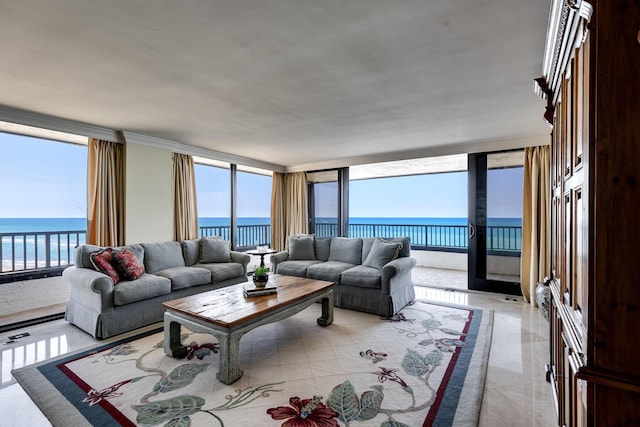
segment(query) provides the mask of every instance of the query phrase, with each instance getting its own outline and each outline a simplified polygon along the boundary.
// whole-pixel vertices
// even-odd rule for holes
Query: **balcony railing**
[[[248,248],[260,245],[270,245],[271,231],[271,226],[268,224],[262,224],[258,225],[240,225],[236,227],[236,243],[235,247],[241,249]],[[219,236],[225,240],[230,240],[230,226],[204,226],[199,228],[200,237]]]
[[[0,272],[12,272],[59,267],[73,264],[74,251],[76,246],[85,243],[86,235],[86,230],[72,230],[68,231],[22,232],[0,233],[0,257],[2,264]]]
[[[73,264],[74,249],[77,245],[85,243],[86,230],[73,230],[71,231],[24,232],[0,233],[0,258],[3,264],[0,272],[5,273],[60,267]],[[407,237],[411,240],[411,249],[467,252],[467,227],[462,225],[404,225],[382,224],[349,224],[349,237],[380,237],[384,238]],[[519,256],[521,250],[522,228],[517,226],[487,226],[487,249],[489,254],[496,255]],[[237,226],[235,247],[241,250],[259,245],[270,245],[271,229],[270,225],[269,224]],[[230,226],[206,226],[199,228],[200,237],[219,236],[226,240],[230,240]],[[317,237],[337,236],[338,232],[337,224],[317,223],[314,228]]]

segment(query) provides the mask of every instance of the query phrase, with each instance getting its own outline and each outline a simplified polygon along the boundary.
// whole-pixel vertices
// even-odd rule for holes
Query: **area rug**
[[[242,377],[230,386],[217,381],[218,361],[218,344],[213,336],[193,333],[183,328],[182,342],[188,345],[188,356],[181,360],[166,356],[163,350],[163,333],[158,329],[115,342],[103,343],[95,348],[16,370],[14,376],[54,426],[113,425],[168,426],[275,426],[298,427],[359,426],[399,427],[404,426],[476,426],[479,415],[492,332],[493,311],[417,300],[391,318],[335,308],[333,325],[321,327],[315,323],[321,307],[315,304],[290,318],[254,329],[242,338],[240,346]]]

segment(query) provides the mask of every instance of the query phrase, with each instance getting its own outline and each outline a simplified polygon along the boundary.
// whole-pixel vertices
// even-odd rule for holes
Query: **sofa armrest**
[[[395,282],[401,283],[401,286],[411,282],[411,270],[417,263],[416,259],[409,257],[402,257],[391,261],[382,268],[381,281],[381,290],[383,294],[388,295],[391,293],[391,288]]]
[[[286,261],[288,258],[288,252],[286,251],[280,251],[270,256],[271,270],[274,274],[276,272],[277,264],[281,262]]]
[[[230,251],[231,259],[234,262],[241,264],[243,268],[243,276],[247,276],[247,267],[249,263],[251,258],[248,254],[240,252],[234,251]]]
[[[102,312],[113,307],[113,298],[114,284],[112,279],[107,275],[97,271],[86,268],[69,267],[62,272],[63,279],[69,284],[70,290],[70,300],[74,301],[98,312]]]

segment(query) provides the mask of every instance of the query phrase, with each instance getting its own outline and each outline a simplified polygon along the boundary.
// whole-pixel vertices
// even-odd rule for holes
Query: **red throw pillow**
[[[114,253],[113,249],[109,247],[101,250],[90,255],[90,259],[92,263],[96,270],[101,272],[111,277],[115,285],[120,281],[120,277],[113,264],[112,254]]]
[[[134,253],[126,248],[121,251],[112,251],[113,264],[121,277],[126,280],[135,280],[145,273],[145,267],[138,260]]]

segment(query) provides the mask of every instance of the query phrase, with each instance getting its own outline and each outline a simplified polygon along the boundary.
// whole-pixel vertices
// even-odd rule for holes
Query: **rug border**
[[[463,310],[472,310],[476,313],[482,313],[474,347],[467,369],[467,373],[472,372],[481,372],[477,375],[473,376],[465,375],[465,378],[451,426],[467,427],[471,425],[475,425],[479,422],[482,400],[483,398],[493,333],[494,309],[486,309],[473,306],[426,299],[416,299],[415,302],[421,302],[434,305],[457,308]],[[477,343],[484,339],[484,345],[480,348]],[[480,369],[484,366],[484,370]]]

